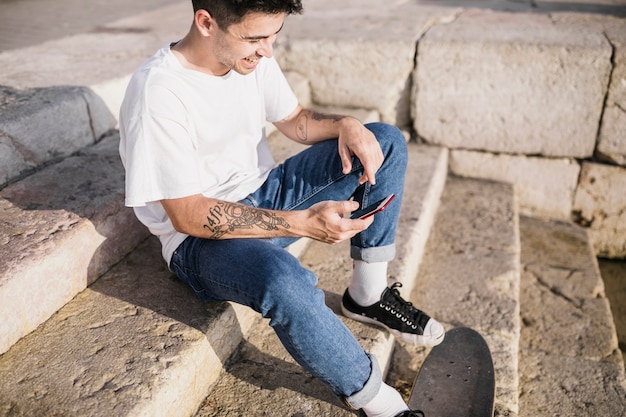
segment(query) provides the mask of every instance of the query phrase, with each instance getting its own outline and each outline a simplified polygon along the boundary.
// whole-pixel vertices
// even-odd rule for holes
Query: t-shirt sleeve
[[[126,205],[133,207],[143,206],[150,202],[166,199],[176,198],[201,193],[202,187],[199,175],[196,147],[193,133],[188,131],[183,104],[168,89],[156,87],[152,90],[146,100],[150,105],[143,106],[145,110],[128,121],[122,134],[133,139],[122,141],[126,144],[125,155],[126,179]]]
[[[264,94],[266,118],[267,122],[277,122],[289,116],[296,108],[298,104],[298,99],[290,86],[278,64],[274,58],[269,58],[265,67],[264,90]]]

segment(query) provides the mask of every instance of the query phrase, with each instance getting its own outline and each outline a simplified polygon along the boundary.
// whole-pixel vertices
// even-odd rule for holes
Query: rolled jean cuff
[[[349,408],[354,410],[358,410],[369,403],[378,393],[382,385],[382,373],[376,358],[370,354],[367,354],[371,362],[371,373],[369,378],[362,389],[358,392],[347,397],[344,397],[344,401]]]
[[[351,258],[355,260],[361,260],[369,263],[378,262],[388,262],[394,259],[396,254],[396,248],[394,243],[390,245],[366,248],[362,248],[354,246],[351,246]]]

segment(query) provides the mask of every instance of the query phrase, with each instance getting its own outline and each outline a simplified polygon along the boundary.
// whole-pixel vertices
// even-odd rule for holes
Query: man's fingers
[[[375,185],[376,182],[375,177],[375,171],[369,170],[370,171],[369,173],[366,169],[365,172],[361,177],[359,181],[360,185],[368,181],[371,185]]]
[[[340,147],[340,149],[338,150],[340,158],[342,162],[342,171],[344,174],[348,174],[352,169],[352,156],[348,148],[346,147]]]

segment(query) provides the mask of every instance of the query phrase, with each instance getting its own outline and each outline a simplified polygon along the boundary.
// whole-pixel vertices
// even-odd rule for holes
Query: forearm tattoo
[[[237,204],[223,201],[219,201],[209,212],[206,218],[208,222],[203,227],[211,232],[210,239],[218,239],[230,232],[240,229],[250,229],[257,228],[268,231],[277,230],[281,227],[288,230],[291,226],[282,218],[266,210],[250,207],[243,204]]]
[[[334,123],[344,118],[344,116],[337,115],[331,114],[326,114],[320,113],[313,111],[303,111],[298,117],[296,125],[296,133],[298,138],[305,143],[308,139],[308,123],[310,119],[317,121],[329,120]]]

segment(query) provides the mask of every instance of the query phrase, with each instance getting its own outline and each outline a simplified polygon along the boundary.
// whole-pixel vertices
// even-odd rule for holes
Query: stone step
[[[231,415],[270,415],[280,408],[282,415],[331,416],[345,416],[352,415],[323,383],[314,379],[295,363],[282,346],[264,318],[258,317],[249,336],[245,338],[234,357],[225,368],[218,382],[205,400],[196,417]],[[410,294],[447,174],[447,151],[436,147],[431,147],[410,143],[409,148],[409,167],[397,239],[397,259],[389,265],[390,280],[403,283],[403,293]],[[395,339],[379,329],[344,318],[340,312],[340,299],[350,279],[352,265],[349,255],[349,242],[336,245],[327,245],[313,241],[303,255],[301,262],[317,274],[320,288],[325,289],[327,305],[340,316],[366,350],[377,356],[383,370],[387,368]]]
[[[35,331],[25,337],[0,357],[0,415],[21,416],[44,415],[83,416],[181,416],[192,415],[217,379],[223,365],[258,317],[251,310],[228,303],[206,303],[199,300],[165,268],[161,259],[159,243],[155,238],[149,238],[102,277],[75,297]],[[411,173],[407,179],[407,199],[402,214],[399,261],[390,271],[410,289],[410,278],[415,275],[415,264],[425,240],[447,173],[447,152],[443,149],[411,145]],[[316,268],[328,268],[325,274],[317,270],[325,283],[337,280],[338,272],[345,277],[349,270],[343,257],[341,262],[335,258],[335,247],[328,246],[330,263],[302,256],[303,262],[316,262]],[[356,329],[365,337],[380,345],[375,351],[388,356],[393,340],[369,328]],[[343,266],[338,270],[334,269],[340,262]]]
[[[489,282],[492,277],[499,277],[500,285],[505,283],[499,270],[506,270],[506,242],[502,241],[502,232],[495,215],[502,194],[493,188],[502,186],[480,180],[451,177],[448,181],[419,275],[414,300],[420,302],[421,293],[426,297],[422,300],[440,317],[457,325],[476,326],[486,337],[491,346],[496,368],[497,390],[496,416],[574,415],[579,416],[617,416],[626,413],[626,383],[623,359],[618,349],[613,319],[586,230],[574,223],[521,216],[519,221],[520,259],[520,285],[513,285],[500,298],[504,299],[519,290],[519,308],[506,308],[507,303],[497,302],[484,291],[485,287],[497,288]],[[400,345],[395,349],[389,380],[407,396],[416,375],[429,350]],[[502,317],[501,325],[514,318],[514,309],[519,313],[519,329],[481,324]],[[514,341],[514,332],[519,332],[519,348]],[[456,199],[465,194],[463,205]],[[482,207],[475,205],[472,201],[482,201]],[[448,289],[432,287],[438,283]]]
[[[446,328],[465,326],[474,328],[484,336],[491,350],[496,374],[496,415],[515,416],[518,412],[518,350],[520,329],[519,308],[520,250],[517,204],[513,188],[510,184],[480,180],[449,177],[429,240],[411,299],[443,323]],[[399,343],[388,379],[408,396],[414,378],[429,349],[419,348]]]
[[[623,357],[626,364],[626,278],[626,261],[620,260],[599,259],[599,265],[602,277],[605,287],[605,291],[610,303],[613,314],[618,337],[619,345]]]
[[[148,236],[147,229],[137,221],[132,211],[123,206],[124,174],[118,152],[118,135],[114,134],[104,140],[1,190],[0,195],[0,242],[0,354],[6,351],[19,339],[33,330],[122,258]]]
[[[44,166],[58,161],[89,145],[93,145],[116,126],[117,120],[109,111],[101,98],[88,88],[63,86],[22,90],[17,90],[0,85],[0,188],[32,173]]]
[[[522,322],[519,353],[520,385],[520,417],[543,415],[609,416],[626,415],[626,381],[623,358],[619,349],[615,325],[593,248],[587,230],[569,222],[522,217],[520,222],[522,250],[521,301],[521,318]]]

